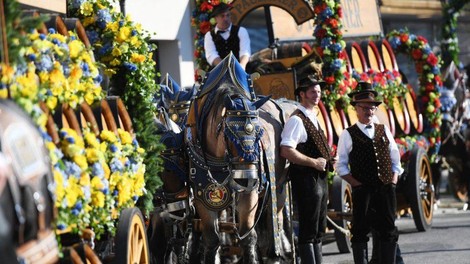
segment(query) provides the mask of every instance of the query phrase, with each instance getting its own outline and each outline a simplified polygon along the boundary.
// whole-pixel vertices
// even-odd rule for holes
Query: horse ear
[[[272,95],[268,95],[270,96],[266,96],[261,98],[255,102],[254,101],[253,106],[256,108],[254,109],[258,109],[271,98]]]

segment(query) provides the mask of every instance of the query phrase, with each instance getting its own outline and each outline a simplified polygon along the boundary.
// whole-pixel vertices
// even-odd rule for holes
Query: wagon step
[[[238,230],[238,226],[236,223],[228,222],[219,222],[219,231],[222,232],[230,234],[234,234]],[[202,228],[201,219],[194,219],[193,222],[193,227],[194,231],[198,232],[202,232]]]

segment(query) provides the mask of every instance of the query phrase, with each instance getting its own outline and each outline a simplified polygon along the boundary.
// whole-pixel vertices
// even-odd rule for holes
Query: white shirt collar
[[[232,24],[230,24],[230,25],[226,30],[222,30],[224,31],[224,33],[232,31],[231,30]],[[215,31],[216,34],[218,31],[223,31],[216,26]]]

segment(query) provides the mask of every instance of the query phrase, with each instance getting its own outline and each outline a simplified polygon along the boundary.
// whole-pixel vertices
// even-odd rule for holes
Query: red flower
[[[417,36],[417,40],[418,40],[425,44],[428,43],[427,39],[422,36]]]
[[[440,75],[436,75],[435,74],[434,79],[437,85],[442,86],[442,81]]]
[[[334,76],[329,76],[325,78],[325,82],[328,84],[334,84],[335,80]]]
[[[437,65],[438,61],[438,58],[433,54],[435,53],[433,53],[429,54],[429,55],[426,61],[428,61],[426,62],[433,66]]]
[[[342,18],[343,16],[342,8],[340,7],[337,8],[337,13],[339,18]]]
[[[321,38],[325,37],[325,36],[327,32],[326,30],[322,28],[323,29],[319,29],[317,32],[316,37]]]
[[[433,83],[426,83],[425,86],[425,91],[428,92],[434,91],[435,87]]]
[[[200,30],[200,31],[203,35],[207,33],[207,32],[211,30],[211,23],[208,21],[204,21],[202,22],[201,22],[199,26]]]
[[[406,34],[402,34],[401,36],[400,34],[400,41],[403,42],[403,43],[408,41],[409,37],[410,36]]]
[[[200,11],[204,12],[208,11],[212,11],[213,7],[213,5],[208,2],[203,2],[200,7]]]
[[[363,81],[368,82],[369,80],[369,75],[368,77],[367,73],[361,73],[360,76],[360,80]]]
[[[434,102],[436,108],[440,108],[441,107],[441,103],[439,99],[440,98],[436,98]]]
[[[423,67],[422,63],[416,63],[415,66],[415,68],[418,74],[421,74],[423,71]]]
[[[418,60],[422,58],[422,51],[419,49],[413,49],[411,53],[412,56],[414,60]]]
[[[338,26],[338,21],[336,19],[328,18],[326,21],[327,24],[334,28],[337,28]]]

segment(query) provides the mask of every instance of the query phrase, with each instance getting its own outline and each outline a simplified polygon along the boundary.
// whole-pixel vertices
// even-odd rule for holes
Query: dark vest
[[[307,134],[307,141],[303,143],[299,143],[296,149],[301,153],[309,157],[313,158],[317,158],[322,157],[329,161],[331,160],[331,151],[326,138],[321,128],[317,129],[310,119],[305,116],[303,112],[297,109],[292,114],[292,116],[296,115],[301,119],[306,130]],[[308,167],[295,164],[290,164],[291,168],[297,171],[308,173],[315,171],[321,175],[322,177],[326,176],[326,172],[320,172],[311,167]],[[328,162],[327,166],[328,170],[332,169],[331,163]]]
[[[211,30],[211,35],[217,51],[221,59],[224,59],[230,52],[230,50],[239,62],[240,41],[238,36],[239,28],[238,26],[234,25],[232,25],[229,38],[226,40],[221,36],[217,34],[216,34],[214,29]]]
[[[385,132],[385,128],[383,124],[375,124],[375,133],[373,139],[364,134],[357,125],[355,125],[348,128],[347,129],[351,136],[352,142],[352,150],[349,156],[350,169],[352,176],[364,184],[373,185],[378,185],[391,183],[393,179],[392,166],[391,158],[389,148],[390,143]]]

